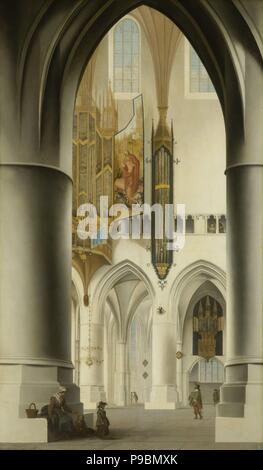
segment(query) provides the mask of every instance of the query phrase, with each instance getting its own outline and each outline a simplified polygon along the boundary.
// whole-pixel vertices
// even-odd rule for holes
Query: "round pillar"
[[[246,59],[246,80],[244,132],[237,128],[236,117],[231,100],[232,93],[229,85],[228,107],[226,111],[227,145],[227,278],[226,350],[227,358],[225,372],[225,380],[220,392],[220,402],[217,408],[216,431],[216,441],[263,442],[263,421],[257,417],[263,416],[263,339],[262,330],[263,318],[262,295],[263,267],[263,139],[262,129],[263,109],[263,86],[262,61],[257,61],[257,54],[247,49],[245,53]]]
[[[0,237],[1,260],[0,267],[1,272],[0,295],[1,301],[0,364],[24,364],[72,367],[71,360],[70,331],[71,299],[71,213],[72,181],[61,172],[42,167],[27,165],[0,165],[0,174],[1,196],[0,201],[1,224]]]
[[[127,403],[127,371],[126,348],[126,342],[120,342],[117,344],[116,359],[116,380],[117,384],[116,395],[116,404],[120,406],[125,406]]]
[[[183,377],[182,356],[181,358],[182,350],[182,342],[178,340],[176,347],[176,355],[177,353],[176,359],[177,357],[176,364],[176,387],[178,396],[178,400],[181,404],[183,400]]]
[[[175,327],[174,323],[162,321],[157,321],[153,323],[152,336],[152,388],[150,402],[145,403],[145,409],[175,409],[177,398],[176,400],[175,381],[175,360],[171,360],[175,357],[176,350],[175,335]]]
[[[72,404],[79,403],[79,395],[76,388],[72,387],[73,377],[73,367],[71,361],[71,214],[72,182],[65,174],[54,169],[32,164],[0,164],[0,185],[1,189],[0,206],[1,221],[0,234],[0,296],[1,300],[0,329],[0,401],[6,405],[0,411],[1,422],[7,424],[1,425],[0,440],[19,440],[24,433],[26,440],[47,440],[46,422],[41,420],[31,426],[26,420],[17,423],[16,419],[26,417],[25,410],[31,402],[35,402],[38,408],[48,403],[51,395],[57,391],[60,383],[68,388],[67,400]],[[20,436],[14,432],[14,428],[19,430]],[[29,429],[23,431],[24,425]]]
[[[263,343],[262,326],[263,322],[262,309],[263,251],[263,167],[256,165],[245,165],[229,169],[227,176],[228,205],[227,246],[228,272],[226,325],[227,339],[226,346],[227,358],[225,373],[225,382],[221,389],[220,397],[221,401],[217,408],[216,437],[217,441],[244,441],[261,442],[263,438],[263,427],[262,420],[258,420],[258,416],[262,416],[263,412],[262,396],[263,392]]]
[[[263,238],[262,234],[263,222],[263,167],[257,166],[241,166],[228,171],[227,180],[228,202],[228,237],[227,248],[228,270],[228,299],[227,332],[227,365],[258,363],[263,364],[262,303],[263,257],[262,246]]]

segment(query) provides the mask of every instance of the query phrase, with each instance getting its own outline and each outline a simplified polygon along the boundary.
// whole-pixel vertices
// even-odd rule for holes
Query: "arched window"
[[[205,68],[199,57],[191,45],[190,48],[190,93],[215,93],[215,89]]]
[[[190,374],[190,382],[209,383],[223,383],[224,379],[224,366],[220,361],[215,358],[212,358],[208,361],[201,358],[194,366]]]
[[[119,22],[114,29],[113,34],[113,89],[115,93],[139,93],[140,57],[140,33],[139,28],[136,22],[129,18],[125,18]]]

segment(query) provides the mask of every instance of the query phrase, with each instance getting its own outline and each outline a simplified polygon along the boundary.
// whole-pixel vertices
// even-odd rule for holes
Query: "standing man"
[[[134,403],[136,404],[138,401],[138,396],[136,392],[134,391],[135,392],[131,392],[131,401],[132,405]]]
[[[219,390],[218,389],[214,389],[213,394],[213,402],[215,406],[216,406],[216,405],[220,400]]]
[[[198,415],[200,420],[201,418],[202,420],[202,414],[201,412],[203,407],[202,404],[202,398],[200,389],[200,385],[196,384],[194,389],[191,393],[189,397],[189,405],[193,407],[194,415],[194,419],[198,419]]]

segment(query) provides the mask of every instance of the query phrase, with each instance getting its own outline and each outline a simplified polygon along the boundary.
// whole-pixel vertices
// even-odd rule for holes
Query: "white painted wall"
[[[182,35],[175,57],[172,73],[170,86],[168,119],[173,119],[174,125],[174,135],[177,142],[175,149],[175,157],[181,159],[181,163],[174,167],[174,194],[175,202],[186,204],[186,212],[190,214],[220,213],[224,214],[226,210],[225,163],[226,159],[225,138],[225,132],[222,112],[218,99],[190,98],[187,92],[185,72],[188,58],[186,40]]]

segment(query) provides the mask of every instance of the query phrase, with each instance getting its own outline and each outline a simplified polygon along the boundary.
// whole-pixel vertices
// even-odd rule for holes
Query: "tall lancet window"
[[[136,22],[129,18],[125,18],[119,22],[114,29],[113,36],[113,88],[115,93],[138,93],[140,85],[140,33],[139,28]]]
[[[197,54],[194,49],[190,45],[190,93],[216,93],[212,82],[202,62]]]

